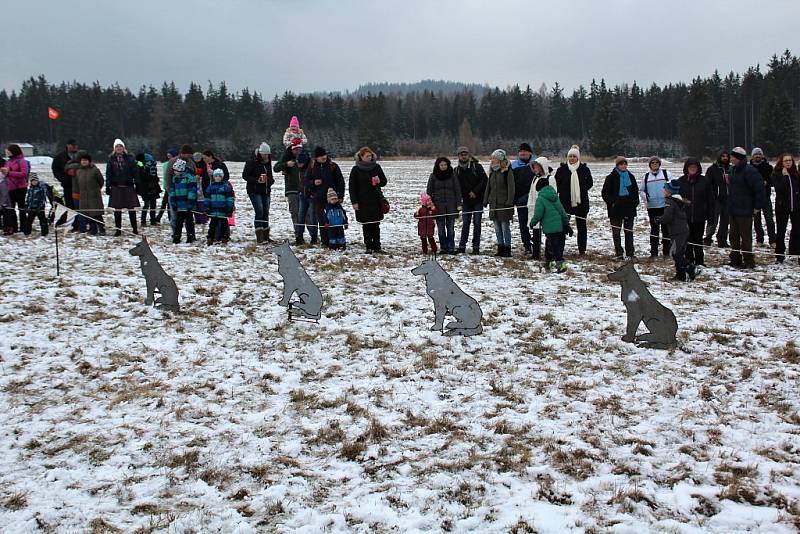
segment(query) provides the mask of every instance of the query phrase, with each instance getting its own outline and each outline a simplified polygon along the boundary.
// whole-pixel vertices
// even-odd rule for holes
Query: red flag
[[[48,106],[48,115],[49,119],[53,120],[57,120],[60,116],[60,112],[56,109],[52,107]]]

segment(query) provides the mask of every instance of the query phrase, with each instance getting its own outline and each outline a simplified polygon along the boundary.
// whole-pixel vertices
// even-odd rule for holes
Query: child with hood
[[[695,266],[686,261],[686,249],[689,232],[689,227],[687,211],[689,204],[680,194],[681,186],[677,180],[665,182],[664,187],[665,206],[663,215],[658,219],[658,223],[663,225],[669,229],[671,240],[670,254],[675,264],[676,273],[674,279],[686,282],[687,274],[692,281],[695,276]]]
[[[284,147],[291,147],[293,139],[300,139],[303,146],[307,145],[308,141],[304,132],[301,128],[297,116],[292,116],[288,127],[285,131],[283,138],[283,143]]]
[[[534,211],[538,193],[542,188],[548,185],[552,169],[549,165],[549,160],[543,156],[534,160],[531,165],[533,176],[528,195],[527,212],[529,214],[527,223],[530,225],[531,243],[531,258],[538,261],[541,255],[541,229],[529,224],[531,218]]]
[[[25,201],[26,217],[23,223],[22,230],[25,235],[31,235],[33,220],[38,218],[40,225],[42,237],[48,235],[48,223],[46,213],[46,205],[49,200],[48,188],[45,183],[39,180],[37,173],[31,172],[29,176],[29,182]]]
[[[563,256],[565,241],[565,230],[568,226],[570,218],[563,207],[555,188],[545,183],[539,189],[535,202],[533,213],[530,219],[531,229],[541,222],[542,227],[541,231],[546,235],[545,260],[548,272],[555,260],[558,273],[564,273],[567,269]]]
[[[325,224],[328,234],[328,247],[333,250],[346,250],[346,241],[345,230],[347,229],[348,221],[346,214],[341,204],[341,200],[336,192],[333,188],[328,188],[326,196],[327,203],[324,210]]]
[[[207,214],[210,218],[207,240],[209,246],[216,242],[228,243],[230,237],[229,217],[233,214],[235,206],[234,192],[230,183],[224,180],[225,174],[223,169],[219,168],[212,171],[212,180],[205,191],[204,202]]]
[[[438,212],[431,197],[426,192],[422,192],[420,196],[420,201],[421,207],[415,212],[414,216],[418,221],[418,234],[421,240],[423,254],[427,256],[430,246],[430,251],[436,255],[438,248],[434,237],[435,223],[435,216]]]
[[[172,182],[170,188],[170,201],[172,209],[175,214],[175,224],[173,234],[173,243],[177,244],[181,242],[182,228],[186,226],[186,242],[191,243],[196,240],[194,220],[192,214],[197,202],[197,183],[194,173],[189,169],[186,161],[177,157],[172,164]]]

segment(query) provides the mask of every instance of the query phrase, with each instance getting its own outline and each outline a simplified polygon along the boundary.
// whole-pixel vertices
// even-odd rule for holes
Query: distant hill
[[[387,82],[377,83],[370,83],[359,86],[352,94],[359,96],[365,95],[368,93],[376,94],[380,92],[387,94],[398,94],[402,95],[413,92],[422,92],[426,90],[436,93],[441,92],[446,94],[461,92],[465,90],[471,91],[477,96],[481,96],[491,88],[487,85],[440,80],[423,80],[415,83],[391,83]]]

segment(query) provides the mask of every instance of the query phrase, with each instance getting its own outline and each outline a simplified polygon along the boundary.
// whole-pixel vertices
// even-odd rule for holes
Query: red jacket
[[[438,212],[436,206],[430,209],[422,205],[414,215],[415,218],[418,219],[418,235],[421,237],[430,237],[434,236],[435,226],[435,221],[434,217]]]

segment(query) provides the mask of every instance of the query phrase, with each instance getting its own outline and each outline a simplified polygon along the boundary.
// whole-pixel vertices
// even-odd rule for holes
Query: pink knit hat
[[[431,201],[431,197],[426,192],[422,192],[420,196],[420,204],[424,206],[425,206]]]
[[[300,126],[297,116],[292,116],[290,121],[289,126],[291,128],[299,128]]]

